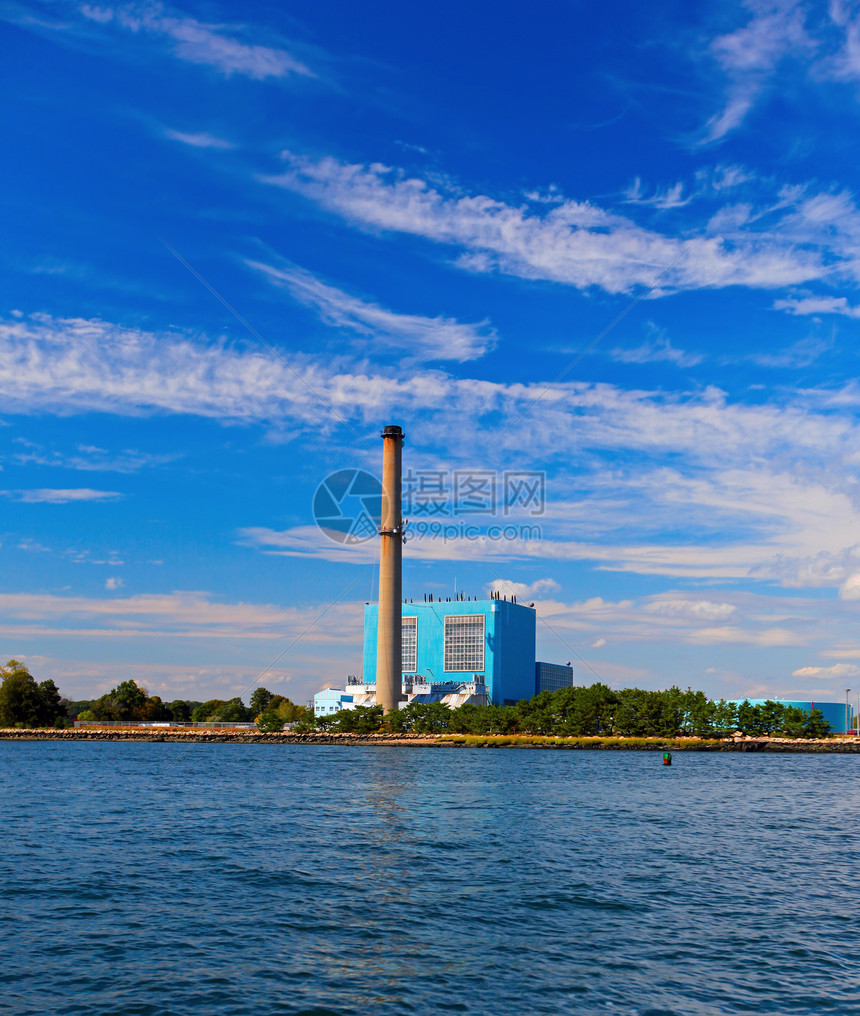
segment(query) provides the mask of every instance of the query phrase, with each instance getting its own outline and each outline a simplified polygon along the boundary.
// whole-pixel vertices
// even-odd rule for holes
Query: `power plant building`
[[[534,608],[504,599],[477,600],[456,598],[402,604],[402,672],[404,685],[439,686],[484,685],[487,702],[497,705],[511,704],[535,694],[536,617]],[[364,624],[364,685],[374,685],[376,680],[378,609],[376,604],[366,604]]]

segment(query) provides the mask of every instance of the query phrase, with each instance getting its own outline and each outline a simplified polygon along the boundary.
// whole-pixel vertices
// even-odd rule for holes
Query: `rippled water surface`
[[[180,1014],[519,1013],[724,1014],[858,1014],[860,854],[850,816],[856,815],[860,756],[675,755],[675,765],[663,768],[659,753],[291,746],[0,742],[2,1009],[16,1013]]]

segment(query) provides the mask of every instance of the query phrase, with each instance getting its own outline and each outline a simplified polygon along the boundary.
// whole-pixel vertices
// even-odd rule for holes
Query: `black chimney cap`
[[[403,437],[403,431],[401,427],[397,425],[386,425],[381,433],[381,437]]]

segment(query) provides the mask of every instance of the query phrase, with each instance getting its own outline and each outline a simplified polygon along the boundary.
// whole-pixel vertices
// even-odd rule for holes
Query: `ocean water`
[[[692,1014],[860,1014],[860,854],[856,829],[860,756],[675,754],[673,767],[662,767],[660,753],[201,744],[191,747],[160,743],[0,743],[2,905],[0,909],[0,1011],[18,1014],[280,1014],[521,1013],[677,1016]]]

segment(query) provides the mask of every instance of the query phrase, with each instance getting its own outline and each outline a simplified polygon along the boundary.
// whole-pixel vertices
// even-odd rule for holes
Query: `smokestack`
[[[376,703],[383,706],[385,714],[397,708],[401,698],[402,672],[402,546],[403,532],[401,510],[402,491],[401,470],[401,454],[403,435],[401,426],[389,425],[383,431],[382,515],[379,529],[380,541],[378,636],[376,676]]]

